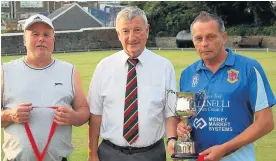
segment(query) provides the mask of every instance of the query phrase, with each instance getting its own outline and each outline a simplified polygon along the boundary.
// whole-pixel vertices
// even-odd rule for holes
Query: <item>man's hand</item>
[[[72,125],[72,120],[73,120],[75,116],[75,112],[72,108],[63,106],[58,106],[55,112],[54,119],[55,122],[59,125],[67,126],[68,125]]]
[[[23,104],[19,104],[18,107],[15,107],[10,110],[9,114],[11,121],[18,124],[22,124],[27,122],[29,121],[30,113],[31,109],[32,111],[32,106],[31,108],[32,103],[21,103]]]
[[[171,156],[174,152],[174,147],[176,140],[172,139],[168,142],[168,152]]]
[[[205,161],[217,161],[221,160],[226,153],[227,152],[222,146],[217,145],[213,146],[198,154],[201,155],[205,155],[204,160]]]
[[[184,122],[180,121],[177,126],[177,135],[183,138],[187,138],[188,134],[192,131],[192,127],[185,124]]]

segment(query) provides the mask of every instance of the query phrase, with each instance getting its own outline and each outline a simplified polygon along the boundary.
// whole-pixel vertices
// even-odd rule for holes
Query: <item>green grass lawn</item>
[[[112,54],[117,51],[94,51],[96,52],[82,53],[78,53],[56,54],[55,57],[59,59],[67,61],[74,64],[79,72],[80,71],[84,90],[87,94],[90,80],[96,65],[103,58]],[[181,71],[190,64],[199,59],[199,58],[195,51],[185,51],[163,50],[154,52],[169,59],[173,64],[175,68],[177,81],[179,81]],[[253,58],[257,59],[262,65],[266,73],[272,88],[275,95],[276,93],[276,69],[275,65],[276,61],[276,53],[270,52],[271,53],[263,52],[238,52],[244,55]],[[258,140],[255,144],[257,161],[276,161],[276,128],[271,133],[264,137]],[[87,140],[88,130],[88,125],[84,125],[78,128],[73,128],[73,143],[75,147],[75,150],[69,158],[70,161],[85,161],[87,158],[87,150],[88,144]],[[9,57],[2,56],[2,62],[6,62],[10,60],[15,59],[22,56],[7,56]],[[273,111],[275,118],[276,116],[276,110],[274,107]],[[171,161],[170,157],[168,155],[166,160]],[[276,125],[276,117],[273,123]]]

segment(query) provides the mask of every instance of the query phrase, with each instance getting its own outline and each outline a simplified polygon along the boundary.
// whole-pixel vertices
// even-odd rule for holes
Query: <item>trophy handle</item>
[[[197,112],[195,116],[197,116],[202,110],[205,104],[207,98],[206,93],[206,91],[204,90],[200,90],[200,91],[196,93],[200,94],[203,93],[204,99],[202,105]],[[196,106],[196,105],[195,104],[195,106]]]
[[[171,90],[166,90],[165,101],[166,105],[174,115],[174,116],[178,116],[177,117],[179,116],[175,113],[176,112],[172,110],[169,105],[168,102],[169,93],[171,93],[175,95],[176,95],[176,92],[170,89]],[[175,101],[175,105],[176,107],[176,103]]]

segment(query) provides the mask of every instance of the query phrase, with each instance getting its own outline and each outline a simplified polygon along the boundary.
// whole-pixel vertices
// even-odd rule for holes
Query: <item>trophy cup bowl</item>
[[[168,106],[175,115],[179,118],[186,124],[190,118],[196,117],[199,114],[203,107],[205,103],[206,99],[206,92],[202,90],[196,93],[190,92],[175,92],[171,90],[167,90],[167,100],[170,93],[175,94],[176,98],[174,106],[174,111]],[[181,138],[181,140],[177,140],[174,146],[174,153],[171,157],[175,159],[197,159],[198,155],[195,151],[195,143],[188,137],[186,138]],[[203,98],[202,102],[201,100],[202,105],[200,107],[196,107],[195,102],[197,101],[201,101],[197,98]]]

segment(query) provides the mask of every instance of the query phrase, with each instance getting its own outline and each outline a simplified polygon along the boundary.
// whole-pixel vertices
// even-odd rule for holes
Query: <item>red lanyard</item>
[[[204,161],[204,157],[207,155],[199,155],[198,160],[199,161]]]
[[[38,149],[38,148],[33,136],[30,128],[28,123],[25,123],[25,129],[26,131],[30,142],[33,150],[35,154],[38,161],[43,161],[46,152],[49,144],[55,132],[57,124],[53,121],[50,131],[46,145],[43,150],[41,154]],[[58,107],[46,107],[49,108],[55,109]],[[35,108],[40,108],[38,107],[32,107]]]

